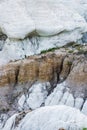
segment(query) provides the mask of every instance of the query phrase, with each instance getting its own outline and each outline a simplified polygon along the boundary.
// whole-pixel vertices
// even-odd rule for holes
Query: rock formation
[[[61,98],[61,102],[62,104],[62,100],[66,100],[66,98],[70,100],[72,99],[74,101],[67,101],[67,105],[74,107],[76,106],[78,108],[82,110],[83,108],[83,104],[85,103],[87,95],[86,93],[87,83],[87,78],[86,80],[87,75],[86,68],[87,64],[86,60],[87,60],[86,52],[87,48],[87,46],[77,46],[71,48],[67,47],[58,49],[52,52],[47,52],[47,53],[35,56],[32,56],[23,60],[19,60],[14,62],[11,62],[7,64],[0,67],[0,84],[1,88],[0,88],[3,92],[1,95],[1,102],[3,96],[5,97],[4,102],[9,103],[8,101],[13,102],[16,97],[19,97],[20,99],[18,102],[23,109],[26,109],[30,107],[23,108],[23,105],[26,99],[27,94],[31,93],[31,92],[28,93],[30,87],[33,88],[33,86],[32,85],[38,81],[39,82],[50,82],[51,87],[50,85],[49,91],[47,88],[46,93],[47,93],[46,97],[48,96],[47,102],[48,102],[49,97],[54,94],[52,94],[51,94],[54,88],[57,89],[56,85],[61,83],[62,82],[64,82],[64,84],[59,85],[58,89],[58,91],[63,88],[60,87],[64,86],[65,88],[62,93],[62,91],[58,92],[62,94],[58,94],[57,93],[59,99],[56,100],[56,92],[54,97],[51,98],[51,101],[52,99],[54,103],[51,105],[55,104],[56,105],[59,104]],[[44,103],[45,103],[45,100],[39,105],[39,107]],[[58,100],[59,100],[57,104],[54,102]],[[34,92],[37,93],[35,89],[35,86],[34,88]],[[64,105],[66,101],[63,101],[63,103]],[[62,96],[64,96],[64,99],[62,99]],[[32,109],[36,108],[31,107],[30,108]],[[36,101],[33,103],[31,104],[35,104]],[[34,94],[33,93],[33,89],[32,92],[33,96]],[[34,96],[32,99],[34,100]],[[38,104],[38,100],[37,102],[36,104]],[[80,49],[80,50],[78,49],[79,47]],[[21,99],[20,96],[21,96],[22,96]],[[36,95],[35,99],[37,97]],[[21,101],[22,103],[22,104],[20,103]],[[46,104],[50,104],[48,103],[46,103]],[[71,105],[69,104],[70,102],[71,104]],[[44,89],[40,90],[41,91]],[[4,106],[3,104],[1,105]],[[68,88],[68,92],[67,90]],[[75,102],[76,100],[76,104]],[[77,103],[78,101],[78,105]],[[2,108],[3,111],[3,107]]]
[[[27,114],[26,116],[26,113],[24,118],[21,116],[23,114],[17,115],[19,114],[16,114],[9,119],[6,124],[3,130],[6,130],[4,129],[10,130],[12,128],[14,130],[29,130],[27,129],[36,130],[40,129],[43,130],[48,130],[48,129],[53,130],[55,130],[53,129],[58,130],[62,128],[66,130],[82,130],[84,126],[86,129],[87,125],[87,117],[81,113],[80,112],[79,110],[74,109],[70,107],[62,106],[61,105],[59,106],[43,107]],[[20,118],[18,118],[19,115]],[[22,120],[21,117],[23,118]],[[62,112],[63,110],[63,114]],[[19,123],[20,121],[20,125]],[[9,122],[9,126],[8,124]],[[66,118],[67,117],[69,118]]]
[[[83,32],[84,34],[87,30],[87,24],[85,20],[81,14],[77,10],[70,8],[67,7],[70,4],[65,1],[65,4],[63,1],[58,1],[56,0],[53,5],[53,1],[45,0],[45,3],[41,0],[31,1],[33,0],[27,1],[29,0],[15,0],[14,2],[11,0],[6,0],[0,2],[0,29],[1,34],[5,34],[7,37],[6,41],[4,43],[4,47],[2,48],[2,44],[0,45],[2,49],[2,51],[0,53],[0,64],[10,62],[8,61],[13,60],[22,59],[28,56],[40,53],[43,50],[48,50],[46,49],[62,46],[70,42],[75,42],[80,41],[83,36]],[[77,2],[79,6],[79,9],[81,5]],[[66,3],[67,3],[67,5],[66,7]],[[72,1],[74,4],[73,0]]]
[[[74,48],[74,50],[69,48],[61,48],[52,52],[51,52],[44,54],[32,56],[22,60],[20,60],[13,62],[9,62],[9,63],[5,65],[1,65],[0,68],[0,77],[1,81],[0,82],[0,86],[10,85],[14,85],[18,83],[24,83],[29,81],[33,81],[33,82],[38,80],[41,81],[51,81],[56,83],[59,81],[63,81],[68,77],[67,81],[72,81],[74,84],[76,79],[76,83],[79,82],[77,83],[81,82],[81,78],[82,79],[82,83],[86,84],[86,67],[87,63],[86,60],[87,58],[85,53],[86,53],[87,46],[83,46],[80,51],[79,49],[78,51],[79,45],[78,48]],[[84,54],[79,54],[79,53],[83,53]],[[75,85],[73,84],[73,86],[77,86]],[[70,73],[69,77],[68,75]],[[79,69],[79,73],[78,71]],[[71,76],[71,80],[70,78]],[[73,78],[75,79],[72,79]],[[70,83],[71,85],[71,82]]]
[[[87,127],[87,44],[87,0],[49,0],[14,0],[1,0],[0,3],[0,130],[50,130],[81,130]]]

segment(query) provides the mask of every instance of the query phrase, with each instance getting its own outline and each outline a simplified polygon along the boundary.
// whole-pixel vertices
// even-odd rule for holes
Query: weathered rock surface
[[[0,53],[0,64],[6,63],[10,61],[11,60],[15,60],[22,59],[26,57],[31,55],[38,54],[43,50],[48,50],[46,49],[62,46],[70,42],[75,42],[79,41],[83,37],[83,33],[87,32],[87,24],[84,18],[84,12],[83,8],[85,8],[86,2],[81,2],[80,0],[75,2],[74,0],[66,1],[60,0],[56,0],[55,2],[51,0],[45,0],[45,2],[38,0],[33,1],[31,0],[30,1],[26,0],[15,0],[14,2],[11,0],[0,1],[0,33],[6,34],[7,36],[7,40],[5,41],[5,45],[3,39],[0,43],[0,50],[2,50]],[[3,45],[3,43],[4,44],[4,48]],[[87,40],[82,40],[85,41]]]
[[[48,53],[35,56],[32,56],[23,60],[15,61],[16,62],[11,62],[6,65],[0,66],[0,88],[1,92],[0,97],[0,101],[2,105],[1,110],[5,109],[5,111],[9,110],[11,108],[16,110],[17,112],[18,108],[13,104],[19,104],[20,111],[21,110],[36,109],[36,108],[44,105],[57,105],[62,104],[70,106],[75,107],[81,110],[86,114],[86,110],[84,104],[87,97],[87,92],[86,94],[87,88],[87,75],[86,71],[87,65],[87,58],[86,54],[87,50],[87,46],[78,46],[74,47],[62,48],[53,52]],[[50,82],[51,85],[48,91],[46,88],[46,84],[43,83],[45,82]],[[39,99],[35,105],[35,103],[38,96]],[[36,84],[36,80],[37,81],[41,83],[40,84]],[[6,104],[4,108],[2,101]],[[64,80],[64,84],[59,84],[59,83],[63,82]],[[29,88],[32,87],[30,91]],[[79,48],[81,49],[79,51],[78,47]],[[57,85],[58,83],[58,88],[57,89]],[[40,89],[39,85],[40,86],[42,87]],[[43,90],[45,91],[43,93],[42,89]],[[29,95],[31,96],[29,98],[28,94]],[[35,84],[34,86],[31,85]]]
[[[57,78],[57,74],[61,71],[61,67],[64,56],[65,58],[66,52],[62,52],[59,54],[53,53],[49,52],[51,53],[43,54],[40,56],[33,56],[26,59],[13,62],[11,62],[6,65],[0,66],[0,86],[2,86],[18,83],[24,83],[30,81],[34,81],[38,80],[43,81],[50,81],[54,79],[55,78]],[[56,81],[58,80],[56,79],[55,79]]]
[[[5,126],[2,130],[29,130],[27,129],[32,130],[39,130],[37,129],[44,130],[48,130],[48,129],[53,130],[55,130],[53,129],[58,130],[62,128],[66,130],[81,130],[85,127],[86,129],[87,125],[87,116],[83,115],[80,111],[70,107],[64,106],[58,105],[60,106],[52,106],[48,107],[50,106],[40,108],[34,111],[27,114],[24,118],[22,117],[24,119],[21,119],[21,114],[16,114],[9,119],[8,120],[5,125]],[[20,120],[17,120],[18,119]]]
[[[44,130],[56,130],[61,129],[72,130],[81,130],[85,127],[87,127],[87,45],[83,45],[78,46],[74,44],[69,44],[69,46],[62,47],[60,50],[58,47],[63,46],[69,43],[74,42],[78,42],[82,43],[87,41],[87,0],[49,0],[34,0],[36,1],[28,0],[14,0],[16,1],[8,0],[1,0],[0,3],[0,130],[39,130],[37,129]],[[55,50],[56,47],[58,50],[44,54],[38,55],[34,55],[35,54],[44,53],[52,47],[51,51]],[[28,113],[33,110],[34,112]],[[29,56],[33,54],[34,56]]]
[[[75,48],[72,49],[68,48],[62,48],[53,52],[48,52],[50,53],[43,54],[36,56],[32,56],[23,60],[16,61],[14,62],[10,62],[7,64],[2,66],[1,64],[0,69],[0,86],[4,86],[9,85],[14,86],[19,83],[32,82],[39,80],[40,81],[47,81],[56,83],[60,81],[64,81],[67,77],[66,84],[67,82],[67,86],[72,86],[73,89],[75,87],[78,88],[78,85],[80,89],[83,86],[84,89],[86,89],[87,79],[86,80],[87,75],[86,68],[87,68],[87,64],[86,60],[87,60],[86,54],[87,46],[85,46],[80,49],[82,50],[79,50]],[[78,54],[81,53],[83,54]]]
[[[69,88],[70,86],[71,91],[73,92],[75,96],[79,94],[83,93],[82,97],[87,97],[87,77],[86,79],[87,75],[87,57],[80,56],[79,58],[78,56],[77,62],[74,58],[73,64],[71,68],[70,74],[68,76],[66,82],[66,84]]]
[[[87,20],[87,0],[68,0],[70,1],[64,0],[55,0],[55,2],[52,0],[47,0],[45,1],[51,2],[51,3],[56,5],[59,4],[63,4],[68,7],[68,8],[76,11],[77,12]]]
[[[59,33],[65,30],[70,31],[75,30],[73,29],[79,30],[79,33],[84,31],[85,29],[85,24],[86,24],[83,18],[77,13],[69,9],[65,6],[62,4],[51,4],[51,2],[47,3],[47,1],[44,2],[39,0],[34,1],[22,0],[15,0],[14,2],[11,0],[8,1],[6,0],[2,2],[0,2],[0,12],[4,12],[2,13],[4,14],[0,13],[0,27],[3,33],[7,35],[7,36],[11,38],[15,38],[22,39],[28,35],[28,34],[33,32],[36,31],[39,35],[44,36],[54,35]],[[69,15],[64,15],[67,14]],[[48,27],[50,26],[51,28]],[[61,14],[62,12],[62,16]],[[79,29],[76,29],[77,28]]]
[[[51,106],[63,104],[64,105],[74,107],[80,110],[86,115],[87,115],[87,111],[86,104],[87,102],[86,102],[84,97],[82,97],[82,93],[79,93],[79,96],[78,94],[76,98],[73,93],[71,93],[70,89],[69,89],[67,85],[66,87],[66,82],[62,82],[64,83],[58,84],[57,85],[54,90],[53,90],[51,94],[49,94],[45,101],[45,106]],[[78,90],[75,91],[78,92]]]
[[[30,111],[30,108],[31,110],[36,109],[43,106],[50,106],[50,107],[44,107],[45,113],[44,115],[45,120],[44,121],[46,121],[46,116],[49,117],[51,119],[51,117],[49,117],[52,114],[52,119],[56,118],[57,119],[58,118],[58,122],[57,123],[58,128],[60,127],[60,128],[63,128],[68,130],[68,129],[70,130],[72,128],[72,129],[75,129],[75,130],[78,129],[78,130],[81,129],[82,130],[83,127],[87,127],[87,121],[86,121],[87,116],[84,116],[87,115],[87,109],[86,109],[86,106],[87,106],[87,101],[85,101],[85,99],[81,97],[78,97],[76,98],[74,97],[74,95],[70,92],[70,89],[67,87],[65,82],[61,83],[61,84],[57,84],[57,86],[54,89],[53,88],[51,88],[51,86],[50,83],[40,83],[40,82],[37,82],[33,84],[30,89],[28,88],[26,93],[24,92],[24,93],[23,92],[21,96],[18,96],[18,97],[17,96],[15,100],[17,100],[18,102],[17,102],[18,104],[15,104],[16,105],[16,112],[18,112],[18,110],[17,109],[19,109],[19,111],[21,111],[21,113],[18,114],[15,114],[15,115],[11,114],[8,111],[7,116],[6,115],[1,115],[0,119],[3,119],[3,121],[2,120],[0,126],[1,127],[1,130],[2,130],[2,128],[3,128],[3,130],[11,130],[11,128],[16,130],[17,129],[17,130],[20,130],[20,128],[22,129],[24,127],[24,129],[26,128],[27,129],[29,128],[30,129],[31,126],[33,127],[32,125],[29,126],[29,122],[30,122],[32,123],[30,119],[31,119],[30,116],[31,114],[27,114]],[[57,117],[55,115],[53,116],[53,114],[51,112],[50,115],[48,115],[46,114],[46,111],[50,111],[51,108],[55,108],[55,110],[54,111],[52,110],[54,112],[56,111],[56,108],[58,108],[58,114],[57,113],[55,113],[57,115]],[[26,119],[27,121],[29,120],[29,122],[28,122],[28,127],[27,124],[25,122],[26,122],[25,119],[27,117],[27,115],[29,115],[29,118]],[[49,91],[50,89],[53,89],[51,92],[51,94],[49,94]],[[75,108],[76,108],[82,111],[82,113],[78,111]],[[61,116],[61,125],[59,125],[60,124],[59,120]],[[7,120],[7,118],[10,116],[13,115],[13,116]],[[37,118],[38,121],[38,115],[35,114],[37,116],[33,118]],[[75,107],[74,109],[67,106]],[[36,130],[36,129],[38,126],[35,125],[35,130]],[[39,109],[38,110],[36,110],[36,113],[38,113]],[[55,124],[53,124],[55,126],[51,128],[53,128],[56,127]],[[43,126],[40,126],[41,129],[43,128]],[[70,122],[67,122],[68,118]],[[65,105],[61,107],[61,103],[62,105]],[[31,113],[34,113],[35,111],[31,112]],[[47,125],[47,128],[50,127]],[[82,115],[83,115],[84,117],[82,118]],[[5,120],[3,116],[5,116]],[[5,127],[3,128],[4,125],[5,124]],[[85,115],[81,114],[84,113]],[[26,117],[24,118],[25,115],[26,115]],[[43,119],[39,120],[42,121]],[[45,110],[45,108],[48,108]],[[84,118],[84,121],[83,121],[83,118]],[[22,119],[23,119],[23,122],[22,122]],[[34,128],[31,128],[31,129],[34,129]],[[43,113],[44,111],[41,112]],[[21,125],[23,126],[22,128]],[[63,107],[64,109],[62,109]],[[61,111],[61,113],[59,111]],[[43,116],[41,116],[43,118]],[[69,118],[69,116],[71,117]],[[40,123],[38,125],[40,125]],[[16,128],[16,126],[18,127]],[[81,115],[81,118],[80,115]],[[6,120],[7,120],[7,123]],[[34,122],[36,124],[36,123]],[[22,124],[23,123],[23,125]]]
[[[56,82],[60,80],[61,81],[65,80],[67,77],[69,73],[70,73],[69,77],[67,80],[67,83],[69,78],[69,80],[70,81],[75,82],[74,80],[79,83],[79,82],[84,82],[85,85],[86,83],[86,64],[87,66],[86,58],[87,60],[86,54],[87,46],[85,46],[81,48],[79,46],[76,48],[72,48],[74,49],[68,48],[62,48],[53,52],[48,52],[50,53],[43,54],[36,56],[32,56],[23,60],[21,60],[13,62],[9,62],[8,64],[4,65],[0,65],[0,86],[10,85],[18,83],[22,83],[30,81],[34,81],[38,80],[43,81],[52,81],[54,80]],[[81,78],[83,78],[82,81],[81,80]],[[78,54],[80,53],[82,53],[83,54]],[[75,54],[76,52],[77,54]],[[78,71],[79,69],[79,73]],[[81,75],[80,73],[81,71]],[[72,78],[74,79],[71,79]]]
[[[3,48],[5,43],[6,37],[7,39],[6,35],[0,35],[0,52]]]
[[[61,104],[69,106],[74,107],[80,110],[85,114],[87,115],[87,111],[86,107],[87,101],[85,101],[85,97],[82,97],[82,94],[84,93],[79,93],[79,96],[78,94],[76,98],[72,92],[71,94],[70,87],[69,89],[67,85],[66,87],[66,82],[61,83],[56,85],[55,89],[54,87],[53,89],[51,85],[49,84],[51,83],[43,83],[37,82],[33,84],[30,89],[28,88],[26,93],[24,93],[20,96],[18,98],[18,109],[21,111],[31,109],[33,110],[45,105],[46,106],[60,105]],[[77,89],[76,91],[78,92]],[[50,91],[51,89],[51,93]]]

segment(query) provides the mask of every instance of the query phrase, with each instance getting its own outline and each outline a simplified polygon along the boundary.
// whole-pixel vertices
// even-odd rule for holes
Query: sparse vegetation
[[[69,50],[68,53],[73,53],[73,50]]]
[[[72,64],[72,62],[71,61],[67,61],[67,65],[71,66]]]
[[[49,52],[52,52],[60,48],[57,47],[55,48],[49,48],[51,49],[41,51],[41,55],[42,54]]]
[[[82,49],[78,52],[78,54],[82,54],[87,55],[87,51],[86,51]]]
[[[77,50],[77,54],[82,54],[86,55],[87,54],[87,50],[85,48],[84,50],[84,45],[73,43],[66,45],[62,47],[56,47],[45,50],[42,50],[40,54],[44,54],[48,52],[52,52],[56,50],[61,48],[65,48],[65,50],[69,53],[74,53],[75,50]]]
[[[87,128],[83,128],[83,130],[87,130]]]

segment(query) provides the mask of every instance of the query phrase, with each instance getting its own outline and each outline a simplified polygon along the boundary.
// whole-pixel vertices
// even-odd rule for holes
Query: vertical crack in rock
[[[67,78],[70,72],[73,60],[73,57],[71,56],[66,55],[63,60],[62,62],[61,71],[59,75],[59,81],[62,82]]]
[[[86,100],[85,99],[82,105],[80,110],[82,110]]]
[[[2,51],[6,40],[7,38],[7,36],[3,34],[1,35],[0,36],[0,51]]]
[[[20,66],[22,65],[19,65],[16,70],[15,73],[15,81],[14,88],[16,86],[18,82],[18,78],[20,70]]]
[[[60,81],[61,83],[62,78],[61,80],[60,76],[63,69],[63,64],[66,57],[65,55],[64,58],[63,58],[61,63],[60,70],[59,74],[57,75],[59,83]]]

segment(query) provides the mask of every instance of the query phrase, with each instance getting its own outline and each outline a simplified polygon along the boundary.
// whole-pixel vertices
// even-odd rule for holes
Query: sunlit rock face
[[[53,129],[58,130],[62,128],[63,129],[70,130],[74,129],[72,130],[81,130],[85,127],[86,129],[87,125],[87,117],[81,113],[80,112],[79,110],[73,109],[73,108],[61,105],[57,106],[43,107],[36,110],[27,114],[24,118],[23,118],[24,117],[20,115],[22,115],[22,113],[20,114],[16,114],[9,119],[8,120],[5,125],[3,129],[1,130],[12,130],[10,129],[15,130],[39,130],[37,129],[44,130],[48,130],[48,129],[53,130],[55,130]],[[21,116],[23,119],[21,121]]]
[[[37,1],[30,1],[28,2],[27,0],[23,1],[17,0],[13,2],[12,0],[8,0],[10,1],[5,1],[1,2],[0,7],[0,12],[4,12],[2,13],[4,14],[0,13],[0,25],[2,32],[8,36],[10,38],[22,39],[26,37],[28,35],[33,32],[36,32],[38,35],[43,36],[57,35],[59,33],[66,30],[67,31],[78,30],[82,32],[86,31],[85,30],[84,25],[86,25],[85,22],[85,20],[77,13],[69,9],[65,6],[62,4],[56,4],[58,3],[52,5],[50,1],[49,3],[36,0]]]
[[[0,45],[1,50],[0,55],[0,62],[4,63],[8,62],[12,60],[22,59],[28,56],[40,53],[43,50],[47,50],[47,49],[65,45],[66,44],[72,42],[76,42],[82,38],[83,34],[83,33],[87,31],[87,25],[85,20],[82,15],[75,10],[71,8],[69,8],[65,5],[70,5],[70,1],[69,3],[65,1],[65,3],[62,1],[56,1],[55,0],[54,5],[52,0],[51,1],[45,0],[45,2],[38,0],[34,1],[30,0],[31,1],[25,0],[15,0],[14,2],[11,0],[0,1],[0,32],[5,34],[7,35],[7,39],[4,44],[4,48],[2,42]]]
[[[63,4],[68,7],[68,8],[76,11],[82,16],[86,19],[87,17],[87,11],[86,13],[87,9],[87,0],[55,0],[55,2],[52,0],[44,0],[50,2],[53,4],[59,4],[59,3]]]
[[[58,105],[58,106],[62,104],[63,105],[69,106],[72,107],[79,109],[83,113],[86,115],[87,115],[87,109],[86,107],[87,103],[87,99],[86,101],[84,97],[82,97],[82,94],[84,93],[79,93],[79,95],[75,97],[73,93],[71,91],[66,84],[66,82],[61,83],[56,85],[56,86],[53,90],[53,88],[48,81],[48,83],[42,83],[36,82],[36,83],[32,85],[30,89],[28,89],[26,95],[24,92],[20,97],[19,95],[18,100],[17,107],[18,105],[18,110],[21,111],[25,110],[25,111],[29,109],[34,110],[43,106],[51,106]],[[75,91],[78,93],[78,90]],[[51,89],[51,93],[49,93],[50,91]]]
[[[28,110],[29,108],[33,110],[38,108],[44,104],[46,98],[47,98],[49,91],[51,88],[51,87],[50,83],[36,83],[33,85],[32,86],[28,91],[28,93],[24,94],[19,98],[18,103],[19,109],[20,111],[24,110]]]

